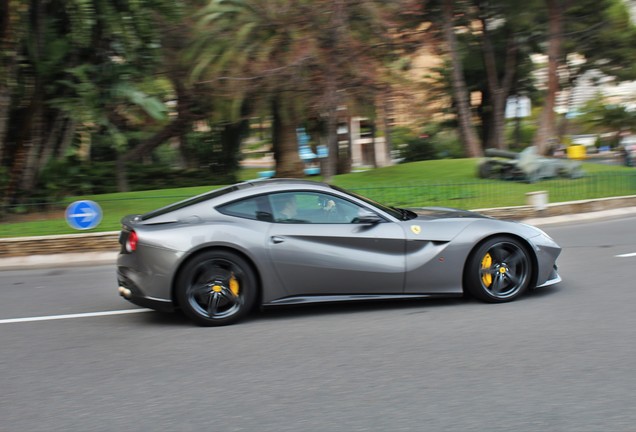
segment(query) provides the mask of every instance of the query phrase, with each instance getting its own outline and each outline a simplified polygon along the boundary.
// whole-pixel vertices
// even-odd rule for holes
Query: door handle
[[[279,244],[283,242],[284,242],[284,238],[279,236],[272,236],[271,239],[274,244]]]

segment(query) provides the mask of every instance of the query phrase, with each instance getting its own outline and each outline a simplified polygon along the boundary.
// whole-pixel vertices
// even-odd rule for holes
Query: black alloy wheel
[[[185,315],[201,326],[217,326],[231,324],[241,319],[253,308],[256,297],[256,279],[250,265],[241,257],[233,253],[225,251],[206,251],[187,262],[178,279],[176,293],[178,302]]]
[[[532,279],[532,263],[526,247],[518,240],[511,237],[500,236],[488,240],[479,246],[469,258],[464,277],[464,285],[467,293],[480,300],[493,303],[500,303],[514,300],[526,291]]]

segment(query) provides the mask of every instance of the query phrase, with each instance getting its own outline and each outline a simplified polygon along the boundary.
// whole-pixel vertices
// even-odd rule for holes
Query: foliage
[[[37,193],[33,195],[32,200],[44,203],[61,201],[68,196],[103,194],[113,193],[117,192],[115,180],[115,163],[111,161],[90,163],[78,161],[74,156],[63,160],[56,160],[48,164],[41,175],[36,189]],[[199,186],[203,184],[226,184],[236,181],[234,177],[219,173],[209,167],[202,169],[188,169],[176,168],[164,163],[147,164],[132,164],[128,167],[131,174],[131,182],[134,186],[133,190],[144,190],[163,189],[169,187],[186,187]]]
[[[2,198],[8,202],[26,200],[33,192],[38,177],[48,162],[64,155],[74,146],[80,147],[83,159],[90,158],[91,136],[96,133],[108,136],[114,149],[121,152],[131,140],[127,133],[134,129],[150,130],[168,117],[163,99],[146,91],[149,74],[153,72],[160,57],[159,29],[156,24],[160,17],[175,17],[180,4],[165,0],[140,0],[132,2],[111,2],[99,0],[53,0],[45,2],[29,0],[22,2],[30,12],[30,19],[21,20],[20,38],[15,40],[14,48],[20,65],[14,69],[0,67],[0,74],[15,74],[8,79],[17,83],[12,89],[9,106],[0,105],[0,120],[8,119],[9,127],[5,133],[0,133],[0,149],[4,149],[4,158],[0,158],[0,164],[9,169],[9,183]],[[20,11],[8,9],[9,21]]]
[[[230,120],[242,117],[246,104],[251,114],[270,114],[273,118],[273,149],[275,154],[277,175],[284,176],[300,175],[302,168],[297,153],[295,130],[304,120],[326,118],[328,125],[325,129],[331,151],[324,171],[333,171],[338,153],[335,146],[337,111],[340,106],[357,107],[361,103],[369,107],[382,84],[383,61],[392,57],[393,53],[386,11],[399,8],[400,2],[383,2],[376,0],[360,2],[335,2],[327,0],[213,0],[199,12],[198,33],[193,46],[194,78],[221,84],[224,95],[219,108]]]
[[[414,137],[408,140],[405,145],[401,150],[401,155],[403,159],[403,162],[412,162],[436,159],[437,156],[434,145],[431,141],[429,136],[421,135],[420,136]]]
[[[423,127],[416,131],[406,127],[396,128],[392,131],[392,141],[399,150],[399,155],[403,163],[436,159],[453,158],[460,158],[465,157],[464,148],[459,138],[454,130],[448,128],[442,123],[432,123]]]
[[[575,120],[577,124],[581,124],[585,132],[592,133],[609,133],[614,136],[612,146],[618,145],[620,135],[625,132],[636,131],[636,111],[630,110],[626,107],[622,105],[612,104],[605,103],[601,97],[590,101],[580,109],[581,113]]]
[[[575,74],[580,75],[591,68],[621,80],[636,80],[636,26],[631,19],[627,3],[621,0],[578,0],[571,3],[566,12],[566,34],[565,47],[566,53],[577,53],[583,56],[585,61],[569,66],[575,68]]]
[[[338,108],[346,105],[352,115],[388,116],[377,104],[398,80],[396,72],[410,65],[409,56],[421,47],[449,62],[454,53],[459,58],[467,93],[478,92],[483,96],[469,107],[468,117],[481,133],[481,142],[490,145],[502,123],[501,102],[507,94],[529,94],[535,105],[548,95],[535,95],[530,55],[544,52],[553,41],[548,34],[548,4],[556,4],[563,25],[561,51],[555,58],[561,63],[562,85],[573,86],[584,71],[594,68],[619,80],[636,78],[636,29],[622,0],[551,1],[471,0],[330,1],[326,0],[219,0],[205,1],[137,0],[128,2],[100,0],[11,0],[4,5],[0,30],[0,200],[10,203],[56,200],[66,194],[114,190],[114,161],[130,168],[130,188],[161,187],[168,181],[186,185],[189,179],[228,181],[236,177],[239,155],[237,142],[242,130],[236,125],[254,114],[268,119],[268,126],[287,124],[286,146],[274,146],[277,162],[296,155],[295,126],[311,121],[321,125],[320,133],[333,136],[329,124]],[[464,156],[456,121],[451,129],[434,125],[412,133],[398,129],[392,132],[394,147],[403,149],[406,160]],[[633,114],[620,106],[587,106],[576,125],[611,134],[633,129]],[[450,82],[462,82],[447,66],[437,93],[427,82],[425,89],[437,99],[454,100],[443,105],[458,108],[458,94],[452,95]],[[527,145],[536,129],[524,120],[517,135],[509,121],[505,143]],[[443,29],[457,38],[457,46],[449,52]],[[279,129],[269,134],[275,144],[283,140]],[[441,19],[444,6],[452,6],[449,20]],[[201,132],[200,125],[213,125],[211,133]],[[162,145],[172,139],[173,147]]]
[[[532,120],[519,119],[508,122],[506,132],[506,139],[509,144],[509,149],[513,151],[519,152],[532,144],[532,140],[536,132],[537,127],[536,122]]]

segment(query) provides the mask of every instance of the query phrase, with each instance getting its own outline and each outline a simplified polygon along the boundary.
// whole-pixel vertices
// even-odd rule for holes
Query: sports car
[[[119,240],[121,248],[117,261],[118,292],[126,299],[138,305],[164,311],[179,309],[199,326],[214,326],[235,323],[256,307],[305,303],[469,295],[485,302],[498,303],[514,300],[528,290],[558,283],[561,279],[557,272],[556,260],[562,249],[543,230],[521,223],[495,219],[472,212],[447,208],[399,208],[387,206],[332,185],[305,180],[270,179],[249,181],[211,191],[144,214],[124,216]]]

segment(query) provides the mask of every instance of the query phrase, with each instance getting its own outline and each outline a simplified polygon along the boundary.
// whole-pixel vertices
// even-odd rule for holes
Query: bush
[[[411,162],[436,159],[451,158],[463,158],[465,154],[463,146],[454,129],[449,129],[438,123],[433,123],[424,127],[418,132],[412,131],[405,128],[400,128],[397,135],[392,135],[394,142],[400,145],[400,156],[403,162]]]
[[[537,129],[537,124],[522,120],[517,125],[516,121],[508,121],[506,128],[506,139],[509,144],[509,149],[518,152],[531,145]]]
[[[36,190],[30,193],[30,200],[34,199],[40,202],[56,202],[67,196],[90,195],[117,192],[116,171],[115,162],[102,162],[82,163],[73,158],[64,160],[53,161],[47,165],[40,176]],[[216,185],[233,183],[234,179],[226,175],[218,175],[207,169],[182,169],[171,167],[164,163],[145,165],[131,162],[128,166],[128,177],[130,189],[134,191],[207,185]]]
[[[449,129],[445,129],[438,133],[433,140],[438,159],[448,159],[465,158],[465,149],[456,131]]]
[[[404,163],[409,162],[437,159],[437,154],[433,141],[427,136],[420,136],[408,140],[401,153]]]

